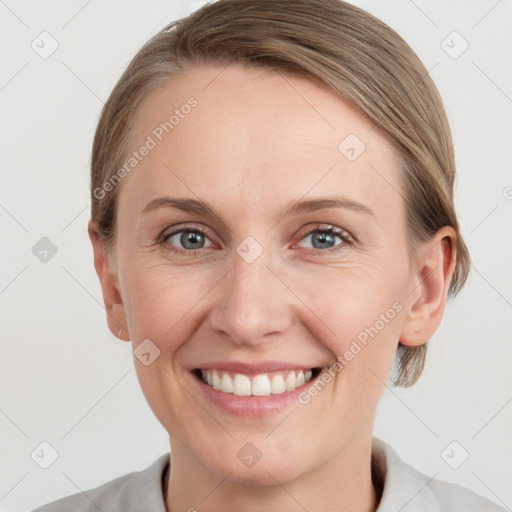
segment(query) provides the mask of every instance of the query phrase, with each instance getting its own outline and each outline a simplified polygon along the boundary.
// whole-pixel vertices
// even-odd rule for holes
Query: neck
[[[266,509],[294,511],[323,512],[335,510],[342,512],[374,512],[377,508],[380,497],[372,482],[371,461],[371,434],[369,439],[356,440],[346,446],[342,452],[332,457],[321,466],[315,468],[290,481],[282,482],[275,481],[268,485],[249,485],[230,480],[229,476],[222,478],[217,477],[209,471],[179,442],[172,442],[171,469],[166,475],[165,490],[166,512],[204,510],[211,512],[225,512],[227,508],[241,512],[253,512]]]

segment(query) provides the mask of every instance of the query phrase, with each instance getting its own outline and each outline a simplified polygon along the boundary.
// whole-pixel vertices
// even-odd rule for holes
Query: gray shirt
[[[375,475],[383,487],[382,495],[377,512],[504,512],[508,510],[497,505],[459,485],[437,480],[422,473],[402,461],[396,452],[380,439],[374,437],[372,447]],[[93,489],[65,497],[34,510],[33,512],[96,512],[100,510],[107,512],[166,512],[163,496],[163,482],[170,463],[170,453],[161,456],[143,471],[135,472],[119,477]]]

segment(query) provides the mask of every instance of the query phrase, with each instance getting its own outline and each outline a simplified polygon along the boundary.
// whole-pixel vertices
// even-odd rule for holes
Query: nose
[[[293,321],[293,302],[294,296],[287,286],[283,270],[272,264],[269,254],[265,251],[254,261],[248,263],[234,250],[232,260],[233,264],[231,269],[219,284],[218,293],[215,304],[210,312],[210,325],[219,335],[240,346],[257,346],[270,340],[274,340],[289,329]]]

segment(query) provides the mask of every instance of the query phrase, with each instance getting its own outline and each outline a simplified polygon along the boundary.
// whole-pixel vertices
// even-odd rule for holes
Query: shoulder
[[[373,438],[372,453],[372,460],[376,477],[380,480],[383,488],[381,500],[377,512],[389,512],[399,510],[406,512],[422,512],[426,510],[430,512],[481,512],[505,512],[506,509],[486,499],[462,486],[436,479],[436,475],[428,476],[403,461],[391,447],[378,438]]]
[[[95,488],[86,490],[54,501],[36,509],[32,512],[95,512],[102,510],[113,512],[127,512],[143,510],[147,512],[165,512],[162,491],[162,477],[170,461],[170,455],[168,453],[161,456],[144,470],[127,474],[105,483]]]

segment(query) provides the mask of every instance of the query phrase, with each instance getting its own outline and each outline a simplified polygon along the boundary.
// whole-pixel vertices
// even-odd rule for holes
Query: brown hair
[[[108,255],[115,244],[116,207],[119,186],[106,195],[103,185],[112,179],[121,165],[137,109],[150,90],[181,75],[192,65],[204,63],[228,64],[235,63],[294,73],[325,84],[369,119],[395,145],[400,161],[410,249],[412,255],[419,242],[428,240],[439,228],[448,225],[456,231],[456,266],[447,296],[455,296],[465,283],[470,266],[469,254],[460,233],[453,200],[455,165],[450,129],[439,93],[423,64],[405,41],[387,25],[363,10],[340,0],[218,0],[203,7],[185,18],[172,22],[146,43],[135,56],[117,83],[103,109],[93,143],[91,170],[92,220],[97,221]],[[398,344],[395,384],[406,387],[415,383],[424,367],[426,345],[408,347]]]

